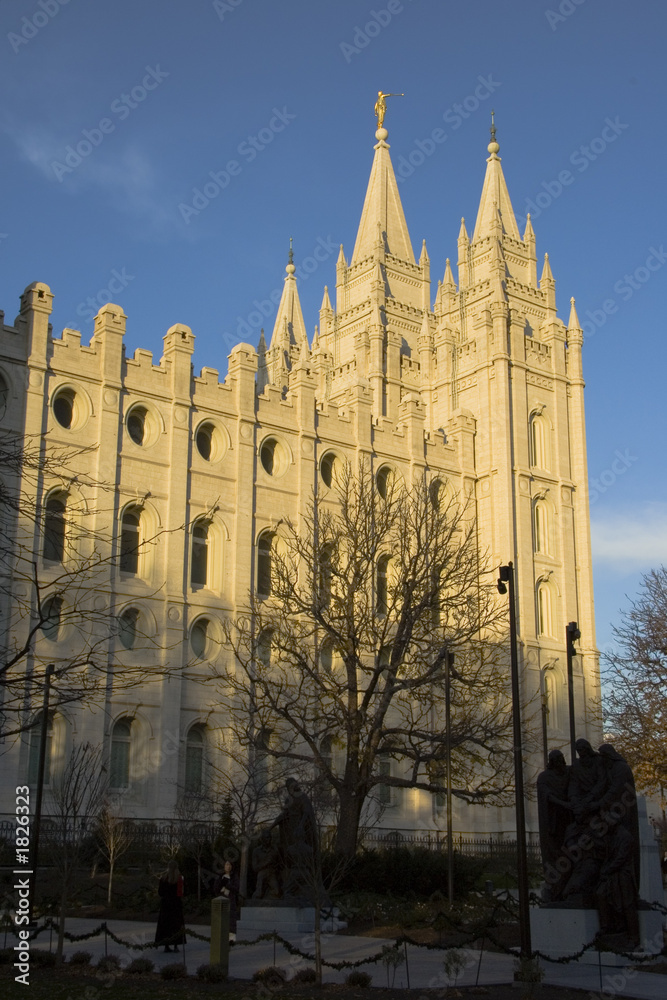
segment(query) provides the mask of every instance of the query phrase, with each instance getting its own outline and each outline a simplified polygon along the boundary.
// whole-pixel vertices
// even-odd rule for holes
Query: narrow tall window
[[[547,425],[545,419],[539,414],[534,414],[531,419],[530,428],[531,462],[533,466],[541,469],[548,470],[549,464]]]
[[[272,547],[273,541],[272,536],[269,532],[265,532],[259,537],[257,548],[257,591],[259,596],[266,597],[271,594],[272,580]]]
[[[549,513],[546,506],[542,501],[535,504],[534,512],[535,532],[535,548],[536,552],[544,554],[550,554],[549,533],[550,528],[549,521]]]
[[[62,497],[57,495],[52,495],[47,499],[45,509],[43,551],[43,559],[54,562],[62,562],[64,557],[66,520],[65,516],[66,504]]]
[[[185,753],[185,790],[190,793],[197,794],[201,793],[203,786],[204,744],[204,738],[201,726],[195,725],[189,731],[187,735]]]
[[[376,610],[379,615],[386,615],[388,610],[388,581],[390,557],[384,554],[378,561],[376,579]]]
[[[273,632],[269,629],[264,629],[257,638],[257,661],[267,670],[271,665]]]
[[[120,719],[113,727],[111,739],[110,771],[109,780],[110,788],[119,790],[129,788],[130,779],[131,719]]]
[[[209,529],[207,523],[199,521],[194,525],[192,536],[191,575],[191,586],[206,586],[208,579],[208,535]]]
[[[131,508],[123,513],[121,525],[120,554],[120,571],[125,573],[138,575],[141,519],[141,511],[137,508]]]
[[[553,631],[551,591],[547,584],[541,583],[538,589],[538,631],[540,635],[553,636]]]
[[[32,786],[37,785],[41,742],[42,718],[41,712],[36,718],[34,727],[30,731],[28,770],[28,784]],[[53,718],[49,717],[47,723],[44,775],[44,785],[50,784],[53,732]]]

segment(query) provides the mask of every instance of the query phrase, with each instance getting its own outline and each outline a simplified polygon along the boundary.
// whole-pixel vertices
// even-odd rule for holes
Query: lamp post
[[[448,901],[451,906],[453,902],[453,846],[452,813],[451,770],[451,671],[455,655],[448,650],[445,656],[445,705],[446,723],[445,740],[446,762],[446,801],[447,835],[448,883]]]
[[[573,676],[573,658],[576,654],[574,647],[574,642],[581,638],[581,634],[576,621],[571,621],[566,627],[567,671],[569,712],[570,745],[571,753],[571,764],[575,764],[576,760],[575,741],[576,740],[575,729],[574,693]]]
[[[43,706],[40,729],[40,749],[39,753],[35,810],[32,822],[32,832],[31,869],[29,889],[29,926],[33,926],[33,918],[36,880],[38,865],[39,844],[44,777],[48,728],[48,713],[50,693],[51,678],[54,672],[54,664],[47,664],[45,673]]]
[[[520,938],[521,958],[527,960],[532,957],[532,948],[530,924],[528,871],[525,822],[520,693],[519,682],[514,575],[513,562],[499,568],[498,591],[502,594],[509,593],[510,646],[511,662],[511,680],[513,715],[514,770],[515,780],[515,808],[517,831],[517,865]]]

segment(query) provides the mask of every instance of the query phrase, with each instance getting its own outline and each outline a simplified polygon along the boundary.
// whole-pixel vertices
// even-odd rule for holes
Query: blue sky
[[[587,335],[584,352],[599,646],[611,641],[610,625],[646,570],[667,560],[667,515],[665,453],[665,312],[667,212],[665,197],[665,44],[667,13],[663,0],[469,0],[465,3],[442,0],[140,0],[4,0],[0,9],[0,62],[3,196],[0,200],[0,304],[12,322],[22,289],[33,280],[47,281],[54,293],[54,329],[73,326],[90,339],[93,313],[109,296],[128,314],[127,351],[142,347],[161,355],[162,336],[176,321],[190,325],[196,336],[195,365],[225,369],[228,350],[239,340],[257,341],[260,323],[272,329],[272,293],[281,288],[289,237],[294,236],[295,262],[305,264],[300,290],[307,327],[312,334],[324,284],[335,284],[335,250],[340,241],[351,252],[372,158],[375,123],[372,111],[377,89],[406,93],[390,103],[386,124],[396,168],[439,127],[447,136],[399,186],[415,249],[426,237],[434,278],[441,276],[446,256],[455,259],[460,217],[474,221],[484,174],[490,110],[495,109],[503,165],[516,215],[531,210],[540,255],[548,250],[556,282],[559,314],[566,319],[573,294]]]

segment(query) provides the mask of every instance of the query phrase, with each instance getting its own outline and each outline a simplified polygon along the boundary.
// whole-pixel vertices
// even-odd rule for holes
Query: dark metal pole
[[[503,594],[507,589],[501,585],[507,583],[509,591],[510,644],[511,660],[511,685],[512,691],[515,791],[516,802],[518,893],[521,957],[526,960],[531,958],[532,954],[529,901],[529,890],[526,837],[522,749],[522,734],[517,639],[514,576],[513,562],[509,562],[507,566],[500,567],[499,590]]]
[[[451,668],[453,664],[454,654],[447,651],[445,659],[446,663],[445,681],[446,739],[446,789],[447,839],[448,879],[448,900],[451,906],[453,902],[453,845],[452,812],[451,771]]]
[[[576,760],[575,741],[576,741],[575,726],[574,689],[573,678],[573,658],[576,653],[573,645],[574,641],[580,638],[581,634],[578,628],[576,620],[566,626],[567,673],[568,689],[569,719],[570,738],[571,764],[575,764]]]
[[[542,728],[543,755],[544,761],[544,768],[548,768],[548,697],[546,687],[544,671],[546,668],[540,669],[540,686],[541,706]]]
[[[42,711],[40,741],[35,809],[32,824],[31,872],[29,890],[29,924],[33,925],[33,917],[38,859],[42,803],[48,729],[48,714],[51,679],[54,672],[54,664],[49,664],[46,668],[45,674],[43,706]]]

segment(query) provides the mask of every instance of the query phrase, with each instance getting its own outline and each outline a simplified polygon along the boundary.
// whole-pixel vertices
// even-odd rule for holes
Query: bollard
[[[210,953],[210,964],[217,964],[223,967],[225,975],[228,976],[229,964],[229,930],[230,902],[228,898],[220,896],[213,899],[211,903],[211,930]]]

